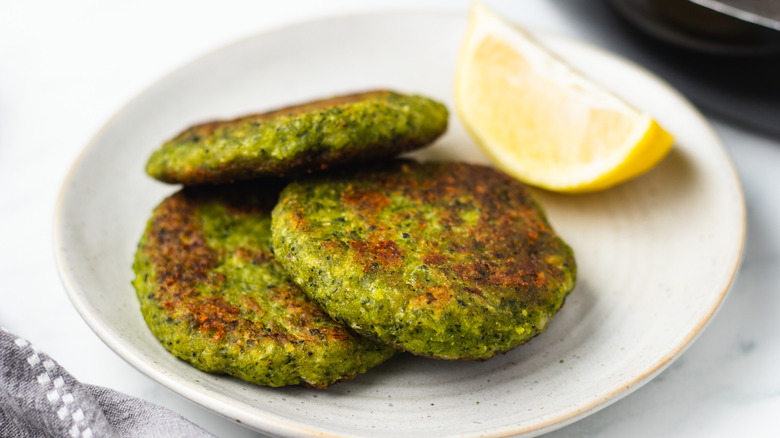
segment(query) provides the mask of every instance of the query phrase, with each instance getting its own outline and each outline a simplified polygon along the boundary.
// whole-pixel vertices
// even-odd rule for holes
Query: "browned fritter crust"
[[[334,97],[225,121],[216,121],[200,124],[187,129],[166,143],[151,155],[146,168],[148,174],[161,181],[189,185],[220,183],[271,176],[296,176],[343,164],[396,155],[430,144],[446,130],[448,113],[442,104],[421,96],[399,94],[388,90],[377,90]]]
[[[360,338],[344,326],[335,322],[307,297],[285,275],[270,251],[270,212],[279,190],[246,185],[233,187],[213,187],[183,190],[168,198],[156,209],[139,246],[134,267],[137,275],[135,284],[144,315],[151,330],[172,353],[206,371],[228,373],[256,383],[275,386],[301,383],[320,388],[337,381],[346,380],[389,357],[389,349]]]
[[[283,192],[273,214],[273,240],[277,258],[297,283],[332,316],[363,334],[422,356],[451,359],[486,359],[521,344],[545,329],[576,281],[576,266],[572,250],[556,235],[540,207],[524,184],[493,168],[460,163],[427,163],[397,162],[351,172],[342,172],[291,183]]]
[[[375,90],[371,91],[343,95],[301,104],[287,106],[266,112],[247,115],[230,120],[222,121],[213,121],[197,124],[185,130],[172,139],[172,141],[188,141],[194,138],[202,138],[213,134],[216,129],[220,127],[231,128],[236,128],[248,122],[259,122],[273,119],[280,116],[294,116],[303,114],[310,111],[359,101],[373,97],[387,97],[391,92],[387,90]]]

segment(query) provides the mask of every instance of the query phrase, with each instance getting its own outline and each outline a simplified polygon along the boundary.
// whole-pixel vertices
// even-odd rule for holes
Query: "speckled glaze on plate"
[[[547,331],[524,346],[485,362],[446,362],[400,355],[354,380],[320,391],[296,387],[276,389],[254,386],[235,379],[203,373],[167,354],[144,325],[130,281],[134,249],[152,208],[177,187],[157,183],[142,172],[150,151],[188,125],[209,119],[226,118],[336,94],[378,88],[421,93],[443,101],[452,109],[452,81],[457,53],[466,24],[466,16],[396,13],[335,18],[292,26],[246,39],[201,58],[155,83],[116,114],[85,149],[63,185],[55,216],[55,255],[65,288],[75,307],[99,337],[128,362],[163,385],[204,406],[254,429],[281,436],[488,436],[537,435],[571,423],[629,394],[667,367],[701,332],[724,298],[738,268],[745,234],[745,208],[739,180],[724,148],[701,115],[681,95],[647,71],[590,45],[561,37],[539,35],[544,43],[590,76],[656,117],[678,140],[672,153],[650,172],[616,188],[595,194],[568,196],[536,191],[558,233],[575,249],[579,267],[579,283]],[[448,133],[429,149],[415,153],[418,157],[488,163],[453,115]]]

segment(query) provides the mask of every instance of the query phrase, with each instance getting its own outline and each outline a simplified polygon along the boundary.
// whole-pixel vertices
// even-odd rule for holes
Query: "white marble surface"
[[[467,13],[468,0],[362,2],[357,0],[303,1],[226,1],[219,4],[202,1],[140,1],[121,4],[87,0],[23,2],[12,1],[0,4],[0,276],[3,280],[0,325],[33,342],[84,382],[110,387],[171,408],[220,437],[250,437],[258,434],[190,403],[130,367],[95,336],[70,304],[60,283],[53,260],[51,238],[53,210],[60,185],[83,146],[122,105],[161,76],[201,54],[257,32],[308,19],[360,12],[419,9]],[[780,318],[780,211],[780,138],[753,131],[714,116],[718,109],[705,111],[733,158],[743,180],[748,212],[748,233],[742,267],[731,292],[705,332],[668,370],[634,393],[587,418],[547,435],[553,437],[658,437],[780,436]],[[567,34],[595,42],[656,69],[654,62],[637,51],[631,40],[614,37],[620,27],[609,24],[613,17],[600,3],[584,9],[576,0],[528,0],[516,2],[494,0],[487,3],[525,26]]]

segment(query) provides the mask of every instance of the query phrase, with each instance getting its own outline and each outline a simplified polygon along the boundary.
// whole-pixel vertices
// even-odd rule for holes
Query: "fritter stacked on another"
[[[284,189],[273,212],[272,233],[276,258],[300,287],[332,316],[365,336],[422,356],[443,359],[486,359],[522,344],[545,329],[575,284],[576,268],[573,252],[552,230],[542,210],[522,183],[492,168],[458,163],[420,163],[402,161],[358,171],[346,171],[293,182]]]
[[[448,113],[444,105],[428,98],[381,90],[342,96],[243,117],[230,121],[218,121],[193,126],[166,143],[151,155],[146,168],[148,174],[161,181],[188,185],[223,183],[269,176],[293,176],[321,170],[336,165],[389,157],[428,145],[446,130]]]
[[[315,387],[324,387],[337,381],[348,380],[391,357],[395,350],[359,336],[341,324],[335,322],[316,305],[288,278],[271,254],[270,213],[279,192],[264,185],[239,185],[185,189],[164,200],[155,210],[138,247],[134,265],[136,276],[134,283],[146,323],[154,334],[171,353],[204,371],[229,374],[257,384],[273,386],[303,384]]]

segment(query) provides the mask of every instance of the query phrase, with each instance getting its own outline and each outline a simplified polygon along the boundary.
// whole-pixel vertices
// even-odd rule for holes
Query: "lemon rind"
[[[651,170],[669,151],[673,144],[673,137],[648,115],[640,111],[609,91],[591,82],[583,75],[569,66],[553,53],[548,51],[523,29],[501,18],[480,3],[475,3],[472,8],[470,19],[459,57],[455,80],[455,93],[456,111],[467,131],[479,146],[500,169],[525,183],[553,191],[572,193],[581,193],[607,189]],[[499,34],[515,43],[519,43],[537,56],[547,56],[557,65],[566,70],[564,74],[577,80],[602,97],[606,105],[637,116],[635,127],[618,148],[607,157],[603,157],[598,162],[561,170],[552,173],[525,168],[506,148],[487,140],[480,130],[469,123],[470,115],[463,101],[464,88],[469,80],[467,69],[462,67],[473,53],[480,36],[492,35],[496,28],[500,30]]]

